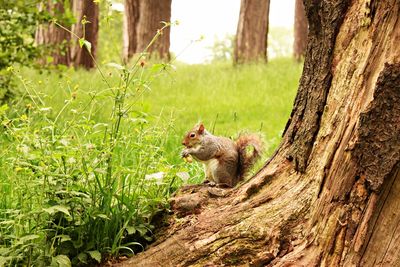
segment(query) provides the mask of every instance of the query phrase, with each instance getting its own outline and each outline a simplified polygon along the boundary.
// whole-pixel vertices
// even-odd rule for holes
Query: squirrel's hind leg
[[[225,167],[221,167],[216,170],[215,175],[216,180],[215,182],[217,183],[218,187],[223,187],[221,188],[228,187],[234,187],[235,185],[234,180],[235,182],[235,178],[234,175],[233,175],[227,171]]]

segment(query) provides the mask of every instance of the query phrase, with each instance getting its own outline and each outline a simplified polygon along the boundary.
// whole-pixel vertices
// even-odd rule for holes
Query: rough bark
[[[171,4],[172,0],[139,0],[139,19],[137,27],[137,35],[136,39],[137,41],[136,52],[139,53],[143,52],[148,47],[147,52],[153,56],[163,59],[169,59],[170,57],[169,49],[170,45],[170,27],[165,28],[159,38],[149,47],[148,46],[152,39],[156,35],[157,31],[163,27],[162,22],[170,22],[171,16]]]
[[[73,45],[71,50],[72,60],[75,67],[81,66],[87,69],[95,68],[95,63],[92,58],[92,57],[96,59],[97,51],[98,34],[99,24],[99,5],[92,0],[73,0],[73,11],[77,21],[72,27],[72,32],[76,35],[86,40],[91,43],[91,55],[86,47],[80,47],[78,40],[75,41],[75,45]],[[82,26],[82,20],[85,19],[90,22]]]
[[[267,61],[267,48],[268,24],[270,0],[241,0],[241,5],[236,36],[234,54],[234,63],[241,63],[259,61]]]
[[[53,23],[50,24],[45,24],[39,25],[36,31],[35,36],[35,40],[36,44],[45,46],[51,51],[50,55],[52,58],[52,64],[57,65],[61,64],[69,66],[71,58],[69,46],[70,40],[70,34],[65,30],[57,26]],[[53,3],[54,2],[49,0],[44,3],[40,3],[39,9],[48,11],[52,16],[56,17],[59,15],[64,13],[64,2],[60,1]],[[46,57],[40,60],[40,64],[48,64]],[[71,27],[68,25],[62,25],[68,29]]]
[[[293,54],[294,58],[298,61],[301,61],[304,57],[306,48],[308,31],[308,25],[307,18],[305,14],[305,8],[304,10],[303,0],[296,0],[295,3],[295,8],[294,29],[294,33]]]
[[[139,0],[125,0],[124,9],[123,33],[123,58],[125,62],[129,60],[137,51],[137,27],[139,19]]]
[[[323,1],[305,0],[305,8],[309,23],[309,41],[307,47],[303,72],[293,110],[280,146],[274,155],[256,175],[235,189],[226,190],[200,186],[184,190],[174,199],[172,207],[176,213],[168,218],[169,226],[157,233],[157,241],[144,252],[123,263],[124,266],[210,266],[221,265],[234,266],[244,264],[255,266],[399,266],[400,262],[400,149],[400,50],[398,46],[400,38],[400,2],[396,0],[380,1],[345,0]]]

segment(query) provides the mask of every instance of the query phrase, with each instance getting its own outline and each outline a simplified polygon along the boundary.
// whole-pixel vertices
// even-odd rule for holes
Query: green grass
[[[266,65],[249,65],[234,67],[229,63],[219,63],[207,65],[187,65],[178,63],[175,70],[170,70],[153,80],[150,91],[144,93],[141,97],[140,101],[136,101],[136,110],[153,116],[160,117],[164,121],[174,120],[173,130],[168,139],[166,148],[169,153],[169,158],[179,160],[177,151],[181,149],[180,140],[186,131],[199,121],[203,122],[209,130],[214,130],[215,134],[233,137],[237,136],[241,131],[262,132],[268,145],[267,154],[270,154],[279,142],[281,133],[290,113],[296,91],[302,66],[291,59],[273,59]],[[60,109],[66,99],[70,97],[71,91],[77,90],[77,100],[84,103],[88,99],[87,92],[104,90],[106,86],[97,72],[91,72],[70,70],[59,75],[52,73],[45,72],[41,74],[31,70],[24,70],[23,75],[31,79],[32,83],[40,86],[40,91],[47,96],[55,110]],[[100,101],[95,107],[94,117],[100,120],[106,120],[112,106],[105,106]],[[109,78],[116,84],[118,76],[111,68],[102,67]]]
[[[248,65],[234,68],[229,64],[182,66],[170,77],[165,77],[154,82],[152,91],[143,98],[149,112],[156,114],[161,112],[169,114],[173,112],[175,119],[176,136],[170,140],[171,150],[179,144],[180,138],[184,132],[190,129],[195,123],[202,121],[210,130],[214,129],[215,134],[236,137],[240,131],[262,132],[269,144],[268,154],[277,145],[283,128],[290,113],[298,82],[301,67],[289,59],[272,60],[268,65]]]

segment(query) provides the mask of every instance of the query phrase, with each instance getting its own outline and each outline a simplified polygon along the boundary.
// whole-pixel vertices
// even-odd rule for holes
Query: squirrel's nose
[[[182,141],[182,145],[185,145],[185,141]]]

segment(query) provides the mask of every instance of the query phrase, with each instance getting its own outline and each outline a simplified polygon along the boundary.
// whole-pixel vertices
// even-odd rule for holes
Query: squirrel
[[[225,137],[215,136],[208,132],[201,122],[186,134],[182,142],[185,147],[180,155],[189,161],[191,155],[195,160],[204,163],[206,179],[205,183],[212,182],[220,186],[234,187],[238,182],[242,180],[251,167],[261,155],[262,151],[262,142],[259,136],[254,134],[246,135],[242,135],[235,141]],[[248,151],[249,146],[253,147],[252,152]]]

